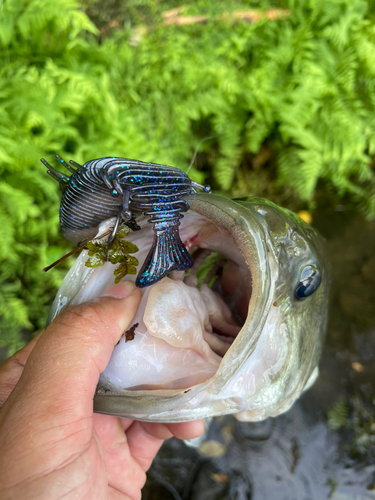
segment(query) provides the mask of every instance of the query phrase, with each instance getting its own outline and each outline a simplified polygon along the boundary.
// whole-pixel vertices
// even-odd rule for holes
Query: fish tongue
[[[198,290],[185,284],[184,282],[172,280],[168,278],[165,278],[151,288],[148,299],[143,318],[145,324],[150,335],[162,339],[172,346],[185,349],[192,349],[199,353],[211,364],[217,366],[219,358],[211,349],[208,344],[204,339],[204,333],[212,331],[207,311],[203,301]]]

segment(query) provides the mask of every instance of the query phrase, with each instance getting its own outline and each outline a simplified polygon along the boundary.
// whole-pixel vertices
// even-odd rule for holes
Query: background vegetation
[[[28,333],[43,327],[49,306],[69,263],[45,274],[40,271],[70,248],[60,236],[58,225],[59,192],[57,183],[47,176],[39,158],[44,157],[52,163],[54,153],[81,162],[100,156],[114,155],[164,163],[187,170],[196,151],[197,157],[188,174],[197,181],[210,183],[215,190],[231,195],[265,195],[285,204],[314,210],[317,185],[339,197],[349,197],[369,217],[375,217],[374,165],[375,141],[375,34],[372,3],[361,0],[308,0],[216,2],[212,0],[197,1],[184,8],[176,1],[134,0],[101,2],[86,0],[3,0],[0,12],[0,343],[11,352],[20,346]]]

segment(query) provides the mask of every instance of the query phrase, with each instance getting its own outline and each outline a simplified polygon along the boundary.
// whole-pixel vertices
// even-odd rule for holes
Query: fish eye
[[[319,286],[321,282],[321,275],[315,266],[310,265],[304,267],[301,273],[300,281],[295,291],[295,298],[298,300],[302,300],[312,295],[316,291]]]

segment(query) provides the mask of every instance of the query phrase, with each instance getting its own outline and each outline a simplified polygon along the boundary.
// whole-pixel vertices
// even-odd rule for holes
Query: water
[[[315,385],[305,393],[289,412],[276,418],[257,423],[239,423],[232,416],[215,419],[209,431],[208,442],[202,451],[187,448],[184,443],[174,439],[167,441],[154,461],[143,494],[143,500],[217,500],[375,500],[375,333],[375,223],[366,222],[357,215],[329,209],[318,213],[314,223],[328,240],[333,275],[329,328],[320,366],[320,376]]]

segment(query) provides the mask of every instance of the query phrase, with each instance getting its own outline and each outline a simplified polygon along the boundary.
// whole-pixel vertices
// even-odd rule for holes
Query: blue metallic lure
[[[70,175],[66,175],[55,169],[44,159],[40,161],[48,168],[47,173],[59,182],[63,192],[60,209],[60,226],[65,237],[71,242],[75,244],[84,239],[95,236],[98,226],[102,221],[111,217],[116,217],[116,222],[108,243],[112,242],[120,223],[128,221],[135,215],[141,213],[150,216],[149,222],[153,225],[155,236],[150,250],[137,276],[136,286],[142,288],[157,282],[174,270],[186,270],[193,266],[193,260],[180,238],[178,227],[185,211],[189,210],[189,204],[181,197],[195,193],[197,188],[210,193],[210,186],[201,186],[190,179],[187,174],[177,168],[123,158],[107,157],[88,161],[82,166],[71,160],[68,165],[60,156],[55,155],[59,162],[69,171]]]

